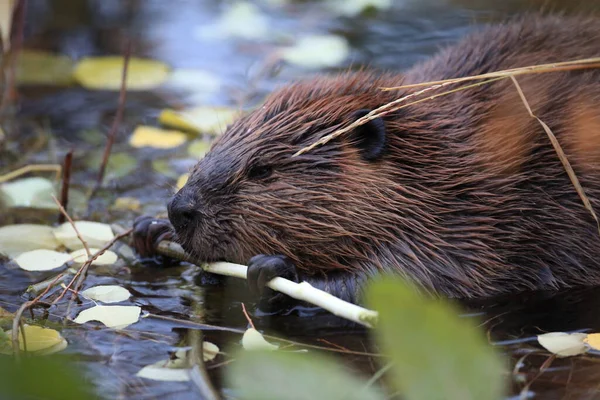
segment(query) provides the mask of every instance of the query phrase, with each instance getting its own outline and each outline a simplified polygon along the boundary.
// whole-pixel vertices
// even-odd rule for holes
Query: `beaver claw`
[[[140,216],[134,220],[133,227],[133,237],[132,244],[135,249],[142,258],[153,258],[162,264],[167,263],[172,260],[158,254],[156,249],[159,242],[163,240],[173,240],[175,233],[173,227],[167,219],[158,219],[148,216]]]
[[[260,298],[259,308],[270,310],[280,308],[291,300],[287,295],[274,291],[266,286],[269,281],[276,277],[281,277],[295,282],[299,281],[298,273],[294,264],[290,259],[282,255],[258,255],[251,258],[248,264],[247,278],[249,290],[252,295]]]

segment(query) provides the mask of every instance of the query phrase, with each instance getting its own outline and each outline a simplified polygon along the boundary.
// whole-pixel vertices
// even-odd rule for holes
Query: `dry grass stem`
[[[467,81],[485,79],[497,77],[503,77],[516,76],[530,74],[554,72],[569,71],[583,69],[600,68],[600,57],[591,58],[564,62],[536,65],[503,70],[484,74],[436,81],[432,81],[400,86],[396,87],[382,88],[383,91],[400,90],[400,89],[413,88],[425,86],[456,83]]]
[[[83,238],[76,226],[75,222],[73,220],[68,214],[67,212],[62,205],[56,198],[56,197],[52,195],[52,198],[56,204],[59,208],[60,212],[64,215],[73,228],[78,238],[82,244],[85,250],[88,257],[89,258],[91,257],[91,253],[89,247],[87,243]]]
[[[334,132],[320,139],[314,143],[301,149],[292,156],[293,157],[303,154],[338,137],[343,134],[352,130],[359,126],[377,118],[382,117],[392,112],[423,102],[464,90],[508,78],[508,76],[503,76],[459,87],[445,92],[439,93],[405,104],[400,104],[407,100],[430,91],[441,88],[450,84],[448,83],[434,85],[413,93],[374,109],[370,112],[349,125]]]
[[[588,197],[587,196],[569,161],[556,137],[546,123],[544,122],[533,113],[527,100],[522,90],[515,77],[510,77],[514,84],[524,105],[530,116],[538,121],[545,131],[551,142],[562,164],[585,207],[590,213],[596,222],[600,235],[600,223]]]
[[[55,179],[57,180],[61,177],[62,166],[59,164],[30,164],[0,176],[0,183],[6,182],[31,172],[46,172],[48,171],[55,172],[56,176]]]

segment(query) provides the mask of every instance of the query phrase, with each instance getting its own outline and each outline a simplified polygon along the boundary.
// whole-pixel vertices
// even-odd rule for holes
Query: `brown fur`
[[[230,126],[194,170],[188,183],[178,195],[191,197],[201,213],[193,225],[177,232],[186,248],[205,258],[245,263],[255,254],[283,254],[293,259],[303,278],[346,298],[354,299],[356,285],[367,277],[385,271],[400,274],[430,291],[451,296],[481,296],[532,289],[547,289],[600,283],[600,238],[594,221],[585,209],[540,124],[529,116],[509,79],[414,105],[384,117],[387,135],[385,153],[377,161],[363,161],[349,134],[292,159],[291,154],[354,120],[351,114],[360,109],[372,109],[411,92],[382,92],[382,87],[474,75],[508,68],[600,56],[600,20],[562,17],[528,17],[481,30],[403,74],[351,73],[293,84],[272,94],[263,106]],[[600,70],[589,70],[524,76],[517,78],[534,112],[548,124],[563,146],[596,210],[600,213],[600,110]],[[247,172],[255,165],[272,165],[274,174],[263,182],[250,179]]]

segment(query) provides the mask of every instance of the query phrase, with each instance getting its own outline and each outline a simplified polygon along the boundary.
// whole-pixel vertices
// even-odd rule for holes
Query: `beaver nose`
[[[199,213],[196,203],[191,196],[184,194],[180,192],[168,203],[168,213],[169,219],[175,228],[178,230],[184,229],[194,222],[194,220],[198,217]]]

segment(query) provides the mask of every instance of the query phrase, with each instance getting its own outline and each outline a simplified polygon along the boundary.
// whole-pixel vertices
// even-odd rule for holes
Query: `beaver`
[[[469,298],[532,290],[552,290],[600,283],[600,237],[596,221],[584,205],[541,124],[529,114],[511,79],[500,80],[413,104],[373,120],[302,154],[295,153],[385,104],[416,91],[410,88],[386,91],[382,88],[477,75],[517,67],[560,62],[600,56],[600,20],[586,17],[526,15],[476,30],[465,38],[403,73],[356,71],[316,77],[290,84],[273,92],[262,106],[233,122],[192,170],[188,181],[168,204],[169,222],[142,217],[135,222],[135,244],[141,255],[150,255],[157,240],[175,237],[189,253],[208,261],[224,260],[249,265],[248,280],[251,292],[259,294],[263,307],[283,301],[264,286],[274,276],[307,282],[351,302],[361,302],[361,291],[366,281],[383,273],[396,273],[424,291],[443,296]],[[600,211],[600,70],[586,69],[522,75],[516,78],[534,114],[547,124],[560,143],[593,207]],[[437,93],[460,86],[456,84],[426,94]]]

